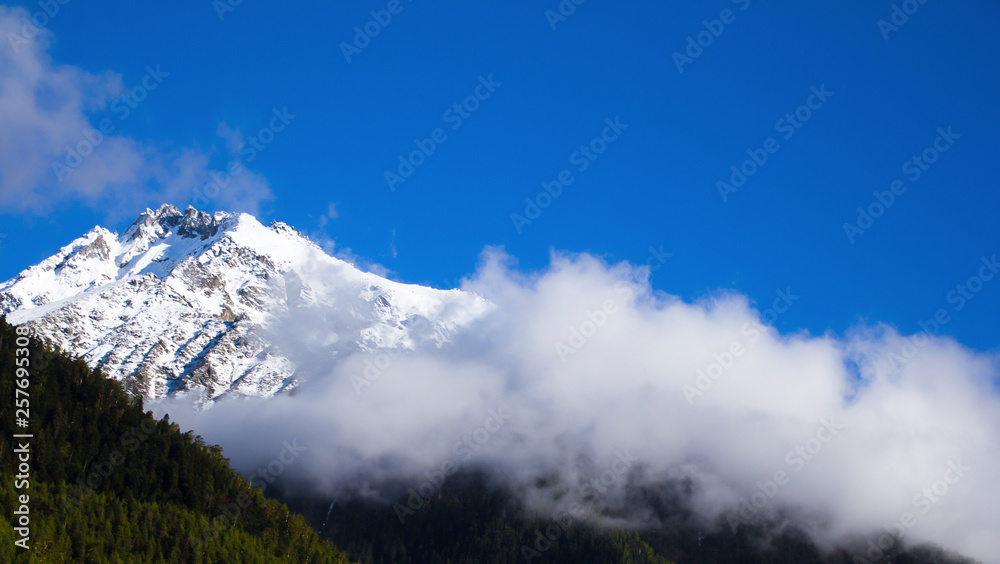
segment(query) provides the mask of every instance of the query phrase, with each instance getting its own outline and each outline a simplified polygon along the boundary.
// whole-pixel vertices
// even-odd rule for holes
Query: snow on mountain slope
[[[323,321],[321,333],[309,337],[332,359],[358,350],[413,349],[419,346],[443,346],[457,331],[490,310],[491,304],[475,294],[397,283],[360,270],[328,254],[287,225],[277,222],[265,227],[250,215],[218,212],[211,216],[190,207],[184,212],[166,204],[156,211],[146,210],[121,236],[98,226],[42,262],[0,285],[0,311],[14,324],[28,323],[42,336],[95,367],[99,363],[132,393],[153,399],[185,390],[204,389],[212,400],[228,393],[265,397],[295,387],[300,369],[272,339],[269,329],[291,311],[305,311]]]

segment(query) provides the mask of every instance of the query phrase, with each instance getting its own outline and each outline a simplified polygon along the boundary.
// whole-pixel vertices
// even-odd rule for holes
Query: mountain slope
[[[266,228],[250,215],[218,212],[212,216],[189,207],[185,212],[166,204],[156,211],[146,210],[121,236],[98,226],[42,262],[0,285],[0,310],[13,324],[29,324],[37,334],[122,381],[131,394],[155,399],[184,390],[203,390],[211,400],[228,393],[251,396],[270,396],[296,385],[299,368],[275,336],[284,318],[299,310],[322,322],[308,344],[332,360],[353,351],[441,346],[459,329],[489,310],[490,304],[478,296],[456,290],[447,291],[398,283],[360,270],[328,254],[287,225],[276,222]]]

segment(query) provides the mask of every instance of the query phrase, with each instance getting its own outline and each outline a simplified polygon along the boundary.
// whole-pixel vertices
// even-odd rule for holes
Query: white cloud
[[[327,213],[321,215],[320,219],[320,223],[319,227],[322,228],[326,226],[330,221],[338,218],[339,214],[337,210],[337,203],[333,202],[328,202],[328,208]]]
[[[1000,467],[1000,401],[996,387],[998,358],[968,350],[948,339],[929,338],[910,361],[894,368],[885,358],[904,347],[905,339],[889,327],[859,327],[846,336],[783,335],[764,324],[742,295],[726,294],[692,304],[650,289],[647,268],[607,264],[590,255],[554,255],[549,270],[535,274],[520,273],[502,252],[491,250],[465,286],[498,304],[496,310],[450,346],[398,356],[358,395],[351,378],[363,374],[371,358],[359,355],[333,363],[316,350],[299,359],[315,373],[294,397],[220,403],[202,414],[177,404],[168,404],[172,418],[223,445],[237,466],[249,471],[272,455],[270,448],[293,436],[310,449],[289,473],[324,487],[377,492],[394,478],[414,487],[445,461],[459,459],[455,444],[481,426],[490,409],[505,408],[512,416],[466,464],[483,464],[537,507],[553,509],[583,496],[582,485],[613,465],[619,451],[639,458],[629,484],[650,487],[688,479],[693,487],[685,502],[707,519],[723,518],[782,472],[788,477],[764,503],[763,515],[781,509],[823,543],[875,535],[910,511],[916,521],[904,534],[905,542],[932,541],[987,561],[1000,561],[1000,549],[990,539],[1000,527],[1000,490],[993,484]],[[304,317],[281,325],[298,329],[275,337],[300,351],[316,320]],[[726,366],[705,390],[690,401],[684,390],[714,363]],[[970,468],[940,496],[933,491],[957,462]],[[623,499],[622,480],[599,497],[597,504],[613,507]],[[539,489],[537,479],[557,477],[555,486]],[[726,357],[739,342],[741,354]],[[556,500],[563,486],[570,494]]]
[[[196,203],[201,207],[256,212],[272,195],[265,179],[252,171],[243,171],[213,197],[197,202],[196,189],[212,180],[211,153],[193,147],[166,151],[155,144],[121,135],[121,124],[141,102],[136,99],[156,96],[161,82],[169,81],[171,72],[152,63],[138,83],[125,90],[121,75],[108,71],[94,74],[79,68],[54,62],[48,52],[54,36],[43,27],[31,38],[25,38],[22,18],[31,17],[25,9],[0,6],[0,137],[0,206],[9,211],[42,214],[64,201],[77,201],[109,211],[109,215],[131,216],[140,208],[165,202]],[[237,161],[237,147],[227,138],[230,158]],[[112,127],[101,131],[101,118]],[[143,80],[152,89],[143,90]]]

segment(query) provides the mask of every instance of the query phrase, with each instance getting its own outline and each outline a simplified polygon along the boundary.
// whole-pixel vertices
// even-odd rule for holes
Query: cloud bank
[[[198,413],[180,399],[162,403],[156,409],[215,443],[247,474],[263,467],[282,450],[283,441],[297,440],[307,451],[282,472],[326,492],[345,489],[391,502],[398,492],[386,484],[401,483],[425,492],[439,474],[457,468],[485,468],[540,511],[558,511],[575,502],[638,524],[651,516],[624,511],[629,490],[681,482],[689,486],[684,503],[701,518],[735,524],[790,517],[822,544],[873,539],[891,529],[893,543],[933,542],[989,562],[1000,561],[995,535],[1000,528],[1000,489],[993,484],[1000,468],[1000,402],[997,357],[969,350],[949,339],[922,335],[905,337],[887,326],[860,326],[845,335],[780,334],[767,323],[796,302],[788,287],[760,312],[739,294],[721,294],[693,303],[650,289],[648,267],[608,263],[589,255],[553,255],[550,267],[539,273],[521,273],[501,251],[488,250],[478,271],[462,284],[498,305],[478,325],[445,347],[334,359],[300,346],[321,328],[315,317],[303,315],[278,335],[309,369],[308,379],[293,396],[224,402]]]
[[[260,174],[247,170],[228,175],[229,164],[242,162],[238,148],[230,143],[235,132],[221,125],[216,133],[225,140],[228,164],[220,172],[211,166],[215,151],[192,147],[165,149],[152,142],[135,139],[121,133],[145,100],[158,96],[157,88],[170,88],[172,69],[165,69],[152,60],[145,69],[133,69],[142,76],[134,84],[124,85],[121,75],[108,71],[95,74],[73,66],[56,64],[48,53],[55,36],[47,29],[32,23],[32,15],[25,9],[0,6],[0,124],[0,204],[5,210],[42,215],[63,201],[77,202],[108,211],[111,216],[132,216],[135,209],[168,201],[191,203],[203,208],[211,207],[256,213],[261,203],[273,198],[269,185]],[[223,187],[204,189],[216,178],[212,172],[229,178]]]

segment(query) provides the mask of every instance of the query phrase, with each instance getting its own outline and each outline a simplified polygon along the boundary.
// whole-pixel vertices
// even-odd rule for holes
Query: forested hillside
[[[219,447],[206,445],[199,437],[181,431],[167,419],[157,420],[143,409],[141,399],[129,397],[118,383],[31,338],[27,354],[18,353],[16,330],[0,317],[0,491],[0,504],[5,518],[0,523],[0,562],[185,562],[204,563],[257,562],[346,562],[345,556],[306,525],[303,519],[276,501],[267,499],[246,480],[231,470]],[[16,427],[16,359],[28,358],[29,427]],[[23,495],[29,495],[30,551],[14,546],[21,537],[10,523]],[[30,477],[27,484],[16,480],[18,465],[14,452],[22,446],[11,436],[30,432]]]
[[[372,564],[463,563],[514,564],[521,561],[535,564],[604,563],[749,564],[853,564],[869,562],[883,564],[971,564],[975,561],[928,546],[903,551],[896,548],[884,551],[881,558],[868,560],[865,541],[824,553],[809,537],[791,523],[739,527],[735,532],[724,522],[709,528],[675,500],[661,492],[637,491],[631,496],[640,514],[655,515],[655,523],[638,531],[619,531],[594,528],[596,507],[587,508],[587,515],[579,519],[543,519],[529,513],[511,494],[491,485],[482,474],[456,474],[423,506],[400,521],[392,506],[356,501],[338,501],[326,517],[328,506],[287,498],[289,505],[301,510],[317,528],[326,523],[320,532],[346,551],[350,558]],[[403,507],[408,503],[405,496],[396,501]]]

